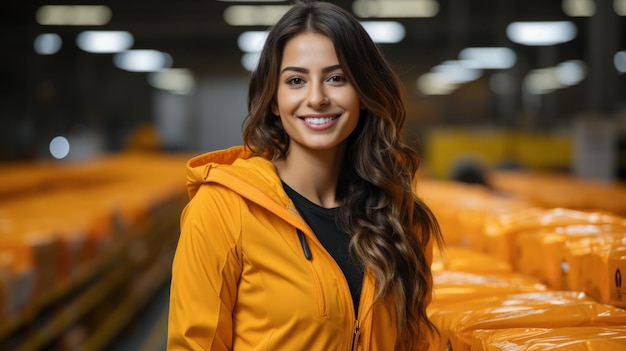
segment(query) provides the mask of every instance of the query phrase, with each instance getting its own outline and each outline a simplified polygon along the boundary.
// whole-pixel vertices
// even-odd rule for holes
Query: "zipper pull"
[[[312,256],[309,245],[303,232],[299,229],[297,229],[297,234],[303,250],[304,255],[307,260],[311,260]]]
[[[360,336],[360,334],[359,321],[357,320],[354,321],[353,332],[352,346],[351,349],[352,351],[356,351],[357,349],[358,344]]]

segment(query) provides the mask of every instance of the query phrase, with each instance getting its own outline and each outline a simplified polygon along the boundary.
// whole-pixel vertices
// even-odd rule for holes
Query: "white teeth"
[[[318,125],[325,124],[330,122],[336,118],[334,117],[327,117],[325,118],[306,118],[304,119],[306,123]]]

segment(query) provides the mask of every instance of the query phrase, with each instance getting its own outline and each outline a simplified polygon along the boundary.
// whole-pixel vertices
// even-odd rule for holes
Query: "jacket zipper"
[[[367,317],[372,311],[374,306],[373,301],[371,284],[368,287],[367,282],[371,279],[367,270],[365,271],[361,295],[359,305],[358,313],[353,323],[353,330],[351,350],[356,351],[359,347],[359,343],[362,338],[361,331],[362,323],[365,323],[366,333],[363,337],[364,342],[369,343],[369,336],[371,332],[366,328],[371,328],[371,317]],[[369,350],[372,345],[364,344],[361,350]]]
[[[352,351],[356,351],[357,349],[360,336],[360,333],[359,320],[355,320],[354,322],[353,329],[352,342],[351,349]]]

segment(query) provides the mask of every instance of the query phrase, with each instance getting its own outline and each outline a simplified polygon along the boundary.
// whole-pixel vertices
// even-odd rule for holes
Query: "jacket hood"
[[[187,164],[187,188],[189,199],[193,198],[202,184],[213,183],[218,183],[229,188],[244,197],[267,205],[267,199],[283,207],[290,201],[284,191],[279,177],[272,162],[265,158],[253,155],[249,149],[243,146],[235,146],[230,148],[206,153],[196,156],[189,160]]]

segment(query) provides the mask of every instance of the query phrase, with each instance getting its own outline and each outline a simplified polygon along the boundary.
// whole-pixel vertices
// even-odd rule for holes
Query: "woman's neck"
[[[319,152],[300,152],[296,149],[292,150],[290,149],[287,155],[274,161],[279,177],[293,189],[300,194],[312,202],[322,207],[331,208],[339,206],[336,196],[336,192],[338,180],[343,160],[343,153],[340,158],[339,153]]]

